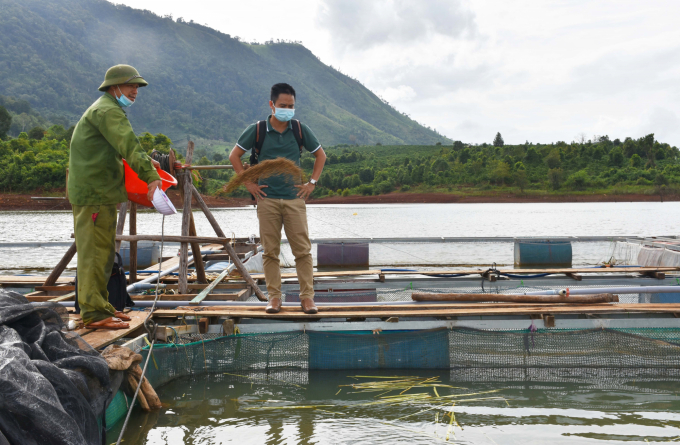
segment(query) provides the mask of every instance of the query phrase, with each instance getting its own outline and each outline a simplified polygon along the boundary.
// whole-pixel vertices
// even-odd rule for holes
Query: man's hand
[[[258,185],[252,182],[246,182],[243,184],[246,188],[255,198],[256,202],[263,198],[267,196],[263,191],[262,189],[268,187],[267,185]]]
[[[157,161],[151,158],[149,158],[151,162],[154,167],[154,168],[159,169],[160,167],[160,163]]]
[[[153,196],[157,188],[160,189],[162,184],[161,180],[157,180],[148,184],[148,191],[147,196],[149,201],[153,201]]]
[[[306,201],[307,199],[315,189],[315,184],[308,182],[308,183],[301,185],[296,185],[294,186],[300,189],[297,195],[298,198],[301,198]]]

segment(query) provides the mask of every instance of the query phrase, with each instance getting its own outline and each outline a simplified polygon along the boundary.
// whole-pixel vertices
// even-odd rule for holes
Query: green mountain
[[[388,105],[357,81],[325,65],[306,48],[296,43],[246,44],[231,36],[198,24],[164,17],[101,0],[0,0],[0,95],[29,102],[34,109],[52,122],[68,120],[72,125],[100,93],[96,91],[108,67],[120,63],[132,64],[150,82],[150,86],[141,91],[140,99],[129,112],[136,131],[162,132],[179,141],[190,135],[233,142],[247,125],[266,116],[269,87],[276,82],[292,83],[298,94],[298,117],[312,128],[324,145],[349,144],[429,144],[450,142],[447,138],[417,123]]]

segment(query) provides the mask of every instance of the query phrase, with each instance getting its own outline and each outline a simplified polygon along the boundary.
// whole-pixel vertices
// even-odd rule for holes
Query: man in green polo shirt
[[[74,216],[74,231],[77,250],[78,298],[82,319],[86,327],[97,329],[128,329],[130,317],[115,310],[108,300],[107,286],[112,270],[115,254],[116,205],[128,200],[124,180],[123,158],[148,186],[149,200],[161,184],[160,177],[155,168],[156,161],[151,160],[141,146],[123,109],[132,105],[138,95],[138,88],[148,85],[135,68],[128,65],[117,65],[108,70],[99,91],[105,93],[87,109],[75,127],[70,147],[68,193]]]
[[[318,312],[314,303],[313,274],[313,264],[308,230],[305,201],[314,190],[322,172],[326,157],[325,153],[312,131],[305,124],[299,124],[301,138],[293,133],[293,126],[291,120],[294,115],[296,94],[292,86],[284,83],[272,85],[269,105],[273,113],[266,119],[266,130],[259,155],[260,161],[284,157],[300,164],[301,147],[297,144],[299,138],[304,148],[316,157],[310,181],[305,184],[296,183],[291,177],[279,175],[260,180],[258,184],[250,182],[243,184],[257,201],[257,212],[260,228],[260,237],[264,249],[263,260],[264,273],[268,292],[269,303],[266,309],[267,313],[278,313],[281,307],[281,277],[279,260],[282,226],[285,232],[295,259],[298,280],[300,285],[300,297],[301,305],[305,313],[312,314]],[[243,154],[255,147],[257,136],[257,124],[252,124],[246,128],[231,152],[229,158],[237,175],[245,171],[241,159]]]

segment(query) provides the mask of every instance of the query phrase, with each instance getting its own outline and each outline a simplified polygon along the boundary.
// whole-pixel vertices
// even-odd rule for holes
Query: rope
[[[160,163],[160,168],[164,171],[170,173],[170,159],[169,155],[165,154],[163,154],[155,150],[153,150],[150,156],[153,159]]]
[[[143,381],[151,357],[156,338],[157,324],[151,318],[160,295],[159,293],[160,277],[161,271],[159,267],[155,292],[155,298],[149,313],[146,318],[143,325],[147,331],[147,335],[152,337],[148,354],[136,389],[132,401],[129,406],[127,414],[119,436],[116,445],[120,445],[130,417],[133,408]],[[162,263],[164,243],[164,227],[165,215],[163,215],[162,222],[161,243],[159,264]]]

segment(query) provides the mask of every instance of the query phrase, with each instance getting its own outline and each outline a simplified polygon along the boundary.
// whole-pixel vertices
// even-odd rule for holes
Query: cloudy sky
[[[196,21],[245,40],[262,42],[272,39],[299,40],[326,63],[355,78],[403,112],[451,138],[468,142],[490,142],[499,130],[507,143],[571,141],[584,134],[586,139],[605,134],[611,138],[638,137],[653,132],[658,140],[680,147],[680,0],[288,0],[260,0],[252,2],[225,0],[121,0],[132,7]]]

